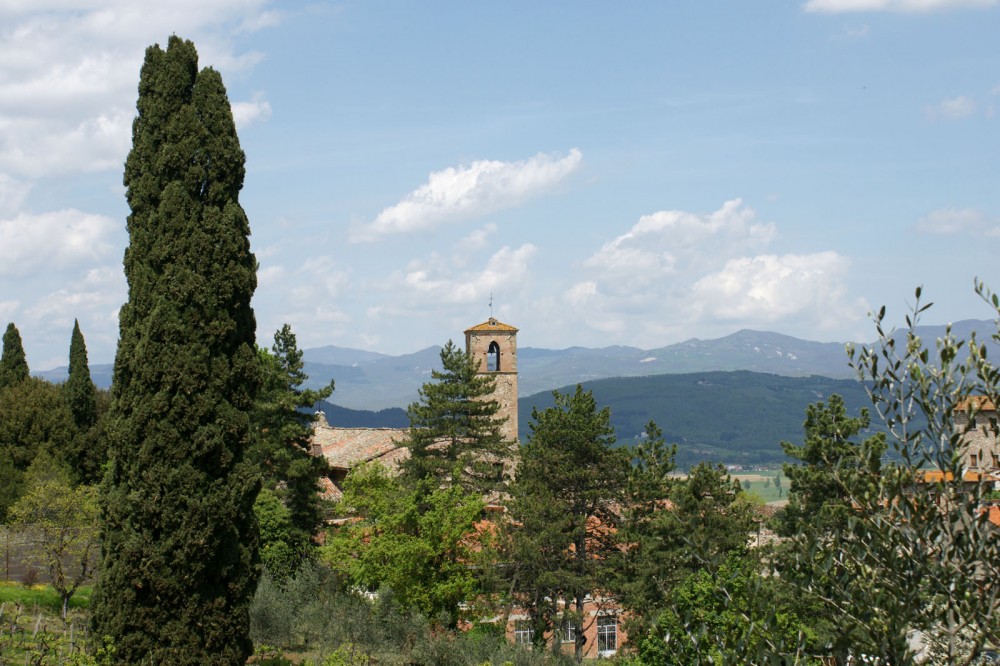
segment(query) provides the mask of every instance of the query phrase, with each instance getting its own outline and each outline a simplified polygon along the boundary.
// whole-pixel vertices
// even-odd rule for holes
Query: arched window
[[[487,358],[487,370],[491,372],[495,372],[500,370],[500,348],[496,341],[492,341],[488,347]]]

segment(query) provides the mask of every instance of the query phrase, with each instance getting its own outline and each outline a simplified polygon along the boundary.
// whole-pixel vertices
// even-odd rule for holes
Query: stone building
[[[466,343],[466,351],[479,363],[479,373],[492,375],[496,383],[494,397],[500,408],[498,416],[506,419],[502,431],[503,437],[509,441],[518,441],[518,381],[516,336],[519,329],[492,318],[465,331]]]
[[[969,472],[1000,472],[1000,437],[998,437],[998,416],[996,406],[988,399],[981,397],[970,397],[958,403],[955,416],[955,427],[963,433],[964,464]],[[973,412],[974,422],[970,425],[969,420],[970,412]]]
[[[402,444],[408,433],[408,429],[380,428],[350,428],[330,425],[323,414],[318,413],[310,445],[313,455],[325,457],[331,469],[330,477],[323,480],[326,496],[334,498],[340,497],[343,480],[351,469],[365,462],[380,461],[392,470],[410,453]],[[466,350],[479,364],[479,373],[493,376],[496,381],[494,397],[500,407],[498,417],[506,419],[502,431],[504,437],[513,442],[517,442],[518,422],[517,328],[501,322],[492,317],[487,321],[465,330]]]

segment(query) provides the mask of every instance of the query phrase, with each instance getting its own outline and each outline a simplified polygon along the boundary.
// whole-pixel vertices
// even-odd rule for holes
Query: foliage
[[[115,666],[114,646],[108,639],[89,635],[84,628],[85,612],[77,610],[79,593],[73,600],[73,609],[64,621],[59,614],[60,603],[54,591],[49,586],[38,586],[27,588],[0,583],[0,599],[4,602],[0,611],[3,629],[0,633],[0,664],[44,666]],[[41,598],[43,603],[36,603]]]
[[[18,471],[25,471],[39,452],[46,451],[54,456],[63,458],[67,450],[71,450],[77,433],[70,411],[61,394],[58,386],[39,378],[29,377],[24,380],[0,389],[0,460],[9,460]]]
[[[627,625],[630,635],[641,635],[649,630],[651,619],[677,601],[671,596],[676,585],[698,571],[711,575],[729,558],[746,555],[748,537],[756,521],[757,505],[736,480],[731,479],[723,466],[703,463],[694,467],[686,479],[664,479],[670,502],[654,502],[641,512],[642,519],[636,522],[632,513],[623,534],[622,565],[617,568],[616,592],[630,615]]]
[[[42,608],[49,612],[62,614],[62,596],[49,584],[38,584],[30,586],[12,582],[0,582],[0,602],[6,606],[11,605],[19,605],[24,608]],[[88,585],[81,585],[70,600],[69,609],[85,609],[89,607],[92,594],[92,587]]]
[[[863,654],[876,655],[891,664],[933,663],[972,664],[982,657],[985,644],[997,642],[1000,603],[995,586],[984,583],[1000,576],[1000,538],[983,505],[984,484],[964,479],[965,435],[956,418],[962,409],[974,413],[978,403],[969,396],[1000,404],[1000,372],[986,358],[986,347],[973,335],[967,343],[949,332],[937,340],[932,353],[915,332],[921,314],[927,310],[919,289],[902,335],[884,328],[885,308],[874,316],[879,339],[874,345],[849,350],[852,365],[869,388],[875,412],[885,425],[892,463],[874,464],[885,444],[875,437],[848,451],[844,463],[818,456],[812,472],[826,474],[841,497],[842,517],[832,524],[820,512],[820,529],[804,529],[792,538],[774,562],[778,573],[802,598],[826,607],[828,649],[840,660]],[[998,316],[994,340],[1000,340],[1000,299],[976,285]]]
[[[19,331],[12,321],[7,327],[3,336],[2,356],[0,356],[0,389],[25,381],[29,376],[29,370]]]
[[[141,73],[132,148],[126,161],[124,183],[131,212],[127,222],[130,239],[124,262],[130,300],[120,309],[120,340],[115,363],[112,410],[109,426],[109,466],[102,489],[102,564],[93,606],[94,634],[111,636],[121,661],[184,664],[243,664],[251,652],[247,617],[258,573],[257,528],[251,510],[260,485],[258,473],[243,458],[251,433],[249,414],[260,383],[260,370],[254,350],[255,322],[250,302],[256,283],[256,261],[249,247],[247,218],[237,199],[246,169],[221,76],[212,69],[199,70],[194,45],[172,35],[166,48],[148,47]]]
[[[0,457],[0,524],[7,524],[9,510],[21,495],[23,491],[23,472],[18,469],[10,458],[5,455]]]
[[[760,562],[749,556],[732,553],[716,570],[702,569],[692,572],[670,591],[670,604],[657,620],[655,628],[638,644],[639,663],[659,666],[733,663],[766,664],[805,663],[803,645],[808,640],[809,629],[795,611],[775,602],[779,599],[776,588],[782,581],[761,576]],[[761,654],[772,655],[761,659],[753,657]]]
[[[671,549],[663,540],[659,527],[662,522],[662,512],[669,509],[666,503],[678,480],[671,474],[675,469],[676,446],[666,446],[661,430],[653,421],[646,425],[645,435],[633,452],[633,463],[629,472],[627,490],[619,539],[622,544],[615,569],[614,590],[616,597],[631,613],[628,633],[638,635],[648,628],[646,624],[649,616],[662,606],[667,580],[664,575],[672,568],[665,562]]]
[[[310,410],[333,391],[333,383],[321,390],[304,390],[301,385],[309,378],[303,371],[302,352],[298,349],[296,338],[289,325],[285,325],[275,333],[271,351],[258,349],[257,354],[262,373],[263,383],[252,414],[255,437],[247,456],[260,468],[264,486],[288,511],[288,520],[279,533],[272,530],[262,530],[262,555],[267,566],[280,568],[271,570],[272,574],[283,578],[314,550],[313,537],[323,523],[323,508],[319,493],[318,479],[326,470],[325,459],[309,455],[309,439],[312,433],[313,414]],[[258,499],[257,511],[259,519],[261,506]]]
[[[850,498],[853,486],[865,476],[877,476],[880,472],[881,458],[886,448],[885,433],[877,433],[858,444],[851,439],[870,428],[870,410],[862,409],[859,417],[848,417],[843,399],[837,393],[828,397],[827,404],[820,402],[807,406],[804,426],[805,436],[802,445],[782,441],[782,447],[786,454],[802,464],[784,464],[783,469],[789,480],[789,503],[783,513],[782,521],[786,534],[793,534],[807,528],[833,530],[843,528],[850,513]]]
[[[475,359],[449,341],[441,351],[442,371],[432,371],[432,381],[424,384],[419,393],[420,399],[409,406],[407,413],[410,423],[409,437],[404,443],[412,454],[401,466],[404,477],[414,483],[431,477],[439,484],[446,482],[460,485],[467,491],[485,495],[506,484],[505,479],[498,475],[496,465],[509,458],[513,442],[505,441],[500,430],[504,419],[498,416],[499,404],[492,398],[495,388],[495,379],[487,374],[479,374]]]
[[[94,425],[97,420],[96,388],[91,378],[85,341],[77,321],[75,319],[70,345],[68,378],[63,387],[64,392],[76,425],[82,429],[86,429]]]
[[[487,624],[475,625],[469,630],[448,630],[402,604],[391,590],[384,588],[371,595],[359,594],[326,568],[314,563],[307,563],[282,586],[275,585],[266,573],[262,579],[251,612],[253,638],[258,645],[267,645],[266,654],[274,655],[282,648],[315,656],[315,660],[301,663],[322,663],[326,660],[369,660],[360,662],[393,665],[462,666],[481,666],[485,664],[520,666],[541,666],[545,664],[566,664],[569,660],[550,653],[527,650],[524,646],[512,645],[505,640],[502,628]],[[275,657],[273,663],[288,663]]]
[[[626,496],[629,467],[628,450],[614,447],[615,439],[608,408],[598,410],[594,396],[578,385],[574,394],[555,394],[555,407],[533,412],[530,437],[523,449],[517,478],[512,490],[509,530],[509,588],[517,605],[527,611],[534,626],[536,641],[542,642],[559,611],[558,600],[565,600],[566,611],[584,622],[584,602],[610,583],[612,563],[617,552],[617,534],[621,515],[620,508]],[[578,660],[583,652],[584,631],[578,631],[575,650]]]
[[[345,481],[339,515],[353,515],[357,519],[332,530],[322,551],[323,560],[350,583],[363,589],[374,590],[384,587],[391,589],[400,604],[413,608],[431,618],[441,618],[450,626],[457,620],[459,604],[474,597],[477,581],[470,566],[475,556],[470,536],[485,507],[480,496],[466,491],[460,486],[438,487],[433,477],[422,479],[414,486],[401,483],[377,463],[355,468]]]
[[[76,430],[72,444],[63,450],[62,456],[70,465],[78,482],[91,485],[100,481],[103,466],[107,459],[107,438],[103,419],[109,406],[110,398],[106,391],[98,391],[91,378],[85,341],[78,324],[75,320],[69,352],[69,373],[67,381],[60,388],[72,415]]]
[[[291,512],[272,490],[263,487],[257,497],[253,508],[260,529],[260,553],[262,563],[271,576],[280,581],[284,580],[294,573],[302,561],[301,545],[293,525]]]
[[[30,532],[33,556],[47,570],[52,586],[61,597],[62,617],[66,616],[70,599],[80,586],[92,577],[97,551],[97,512],[96,489],[88,486],[72,487],[68,473],[43,453],[36,458],[26,475],[26,492],[11,508],[12,528]]]

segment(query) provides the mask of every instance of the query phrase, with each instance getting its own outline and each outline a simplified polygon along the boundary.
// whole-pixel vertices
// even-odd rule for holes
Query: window
[[[496,341],[492,341],[488,347],[487,358],[487,370],[491,372],[495,372],[500,370],[500,348]]]
[[[572,619],[564,619],[561,630],[561,641],[565,643],[575,643],[577,632],[577,625]]]
[[[616,652],[617,648],[617,617],[613,616],[599,616],[597,619],[597,637],[598,653]]]
[[[518,644],[524,644],[529,645],[533,643],[534,635],[534,630],[528,621],[522,620],[515,622],[514,633],[514,642]]]

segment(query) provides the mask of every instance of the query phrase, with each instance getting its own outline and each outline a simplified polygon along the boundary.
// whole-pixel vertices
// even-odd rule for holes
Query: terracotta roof
[[[466,330],[465,333],[474,332],[495,331],[512,332],[516,332],[519,330],[515,327],[501,322],[492,317],[490,319],[482,323],[472,327]]]
[[[996,411],[996,407],[988,398],[981,396],[972,396],[959,400],[956,405],[956,410],[964,412],[973,409],[980,411]]]
[[[996,526],[1000,527],[1000,506],[992,505],[983,510],[988,513],[988,521]]]
[[[935,483],[945,481],[952,481],[955,477],[950,471],[946,472],[939,470],[928,470],[923,472],[923,477],[922,481],[926,483]],[[999,478],[991,474],[968,470],[963,473],[962,482],[978,482],[982,481],[987,482],[1000,480]]]
[[[330,426],[320,413],[315,421],[311,445],[313,455],[322,455],[333,468],[349,470],[365,462],[378,460],[391,469],[395,468],[410,452],[400,444],[408,434],[408,429],[380,428],[349,428]]]

